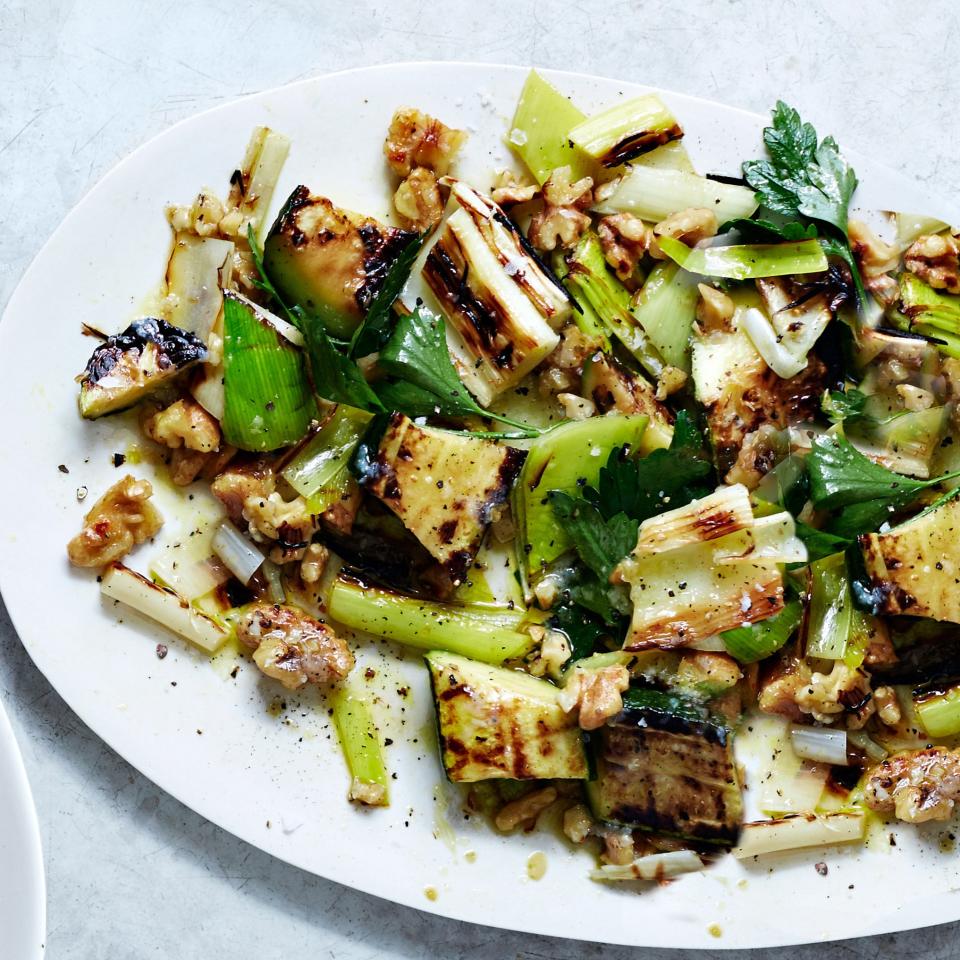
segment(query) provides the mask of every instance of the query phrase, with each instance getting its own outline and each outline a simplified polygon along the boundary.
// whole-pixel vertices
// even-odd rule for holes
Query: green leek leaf
[[[769,619],[746,626],[723,632],[721,636],[729,654],[742,663],[753,663],[767,658],[783,647],[799,626],[803,616],[803,609],[800,601],[791,601],[785,605],[779,613]]]
[[[691,248],[673,237],[657,237],[657,243],[663,252],[686,271],[700,275],[738,280],[823,272],[829,267],[825,254],[819,242],[813,239],[771,244],[752,244]]]
[[[224,296],[224,373],[225,407],[222,425],[225,441],[243,450],[266,452],[293,444],[303,438],[317,412],[306,371],[302,352],[282,335],[269,321],[268,315],[228,291]]]

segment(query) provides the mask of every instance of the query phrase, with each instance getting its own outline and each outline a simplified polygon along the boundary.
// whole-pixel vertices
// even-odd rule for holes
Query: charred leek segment
[[[592,880],[599,881],[613,881],[640,880],[662,882],[681,875],[702,870],[705,864],[698,854],[690,850],[680,850],[663,853],[651,854],[637,859],[628,864],[603,864],[589,873]]]
[[[960,623],[960,593],[957,589],[956,578],[960,576],[960,499],[951,498],[884,533],[869,533],[860,538],[866,572],[879,599],[882,613],[893,615],[900,614]]]
[[[659,690],[634,688],[623,694],[624,710],[601,729],[595,739],[596,778],[588,783],[587,792],[593,814],[602,821],[679,836],[683,838],[731,846],[737,841],[742,813],[742,803],[732,748],[731,735],[724,721],[711,715],[708,710],[692,699]]]
[[[569,132],[569,140],[605,167],[616,167],[669,142],[682,139],[683,131],[675,117],[656,94],[649,94],[622,103],[582,121]]]
[[[812,658],[832,660],[844,659],[853,628],[854,610],[844,553],[837,553],[811,564],[811,596],[807,628],[806,655]]]
[[[172,324],[193,334],[206,343],[215,325],[223,304],[222,289],[229,287],[235,246],[233,242],[213,237],[200,237],[182,232],[175,238],[174,247],[168,264],[166,278],[168,307],[166,311],[167,318]]]
[[[654,268],[647,278],[632,309],[633,316],[643,329],[658,354],[666,364],[685,371],[690,370],[690,341],[699,295],[696,283],[674,264],[661,264]]]
[[[670,258],[687,272],[704,276],[741,280],[821,272],[827,269],[828,263],[822,247],[816,239],[812,239],[789,243],[759,244],[700,247],[693,249],[673,237],[657,237],[657,244]]]
[[[348,680],[345,684],[335,689],[330,696],[335,725],[351,778],[351,785],[347,796],[351,801],[372,806],[389,806],[388,776],[381,748],[381,737],[374,719],[370,694],[359,683]]]
[[[290,139],[266,127],[256,127],[253,132],[241,167],[232,180],[234,187],[239,187],[241,210],[259,238],[265,233],[268,223],[267,214],[279,176],[290,150]]]
[[[927,734],[934,738],[953,736],[960,732],[960,683],[953,681],[935,681],[921,687],[914,691],[913,700],[916,712]]]
[[[746,488],[740,484],[721,488],[713,494],[647,520],[640,525],[637,547],[613,574],[629,584],[634,613],[623,649],[669,648],[700,641],[729,630],[767,619],[784,608],[781,564],[805,559],[805,549],[796,537],[792,517],[786,512],[755,520]]]
[[[524,656],[535,644],[525,625],[526,612],[523,608],[484,603],[457,604],[428,601],[367,585],[342,575],[334,583],[327,603],[330,617],[346,626],[420,650],[444,650],[487,663],[498,664]]]
[[[110,337],[95,349],[80,377],[79,409],[83,417],[92,419],[130,407],[186,369],[204,359],[207,354],[206,344],[194,335],[173,326],[161,319],[146,318],[135,321],[121,333]]]
[[[310,513],[321,514],[335,503],[348,491],[351,481],[349,463],[371,419],[371,414],[340,403],[331,415],[282,471],[282,476],[297,493],[305,497]]]
[[[518,231],[495,203],[461,182],[452,181],[452,192],[460,206],[448,219],[426,259],[422,273],[456,335],[458,351],[469,356],[459,373],[481,404],[487,407],[494,397],[515,384],[545,358],[560,342],[555,330],[571,315],[570,299],[564,288],[531,255]]]
[[[513,500],[513,510],[517,531],[518,564],[527,578],[534,578],[547,565],[572,548],[573,544],[558,522],[548,496],[551,491],[562,491],[574,497],[584,485],[596,485],[601,469],[614,448],[626,445],[633,450],[641,450],[641,443],[647,423],[645,415],[599,417],[559,425],[539,437],[528,450],[527,458],[516,485]]]
[[[324,326],[328,334],[348,340],[358,327],[383,285],[390,266],[415,237],[412,233],[383,225],[374,219],[338,208],[327,198],[311,195],[306,187],[298,186],[286,202],[265,241],[263,257],[266,272],[285,302],[297,305]]]
[[[217,556],[242,585],[247,585],[255,573],[264,564],[265,558],[262,552],[258,549],[230,523],[223,523],[216,532],[211,545],[214,552]]]
[[[388,506],[446,571],[455,585],[462,581],[477,552],[484,534],[497,508],[505,503],[526,456],[521,450],[481,438],[418,425],[402,414],[393,414],[380,437],[376,451],[362,467],[361,485]]]
[[[436,709],[442,762],[448,778],[455,782],[472,782],[491,779],[586,779],[589,772],[584,744],[573,712],[566,713],[558,702],[559,689],[552,684],[523,672],[492,666],[442,651],[433,651],[426,655]]]
[[[775,616],[746,627],[739,627],[722,633],[722,638],[726,651],[741,663],[752,663],[761,661],[781,649],[795,632],[801,623],[803,612],[801,604],[797,601],[791,601]]]
[[[183,597],[171,589],[161,586],[116,561],[106,569],[100,580],[101,593],[110,599],[121,602],[148,618],[164,626],[206,652],[212,654],[227,640],[229,633],[221,624],[194,607]]]
[[[731,853],[738,859],[748,859],[754,857],[787,852],[792,850],[861,841],[865,838],[866,817],[863,811],[844,811],[819,815],[813,813],[771,820],[757,821],[744,824],[739,845]]]
[[[758,204],[755,194],[746,187],[718,182],[685,171],[637,165],[632,167],[611,194],[593,208],[599,214],[628,212],[655,224],[675,213],[692,207],[711,209],[720,224],[739,217],[748,218],[756,211]]]
[[[663,370],[664,362],[651,343],[650,339],[631,313],[631,294],[608,268],[597,236],[589,231],[581,239],[573,252],[567,259],[567,281],[581,298],[586,301],[600,320],[607,334],[616,337],[650,373],[656,376]]]
[[[790,727],[790,739],[793,750],[797,757],[825,764],[844,766],[849,765],[847,730],[804,726],[793,724]]]
[[[960,296],[944,294],[934,289],[912,273],[906,272],[900,276],[900,310],[909,319],[911,331],[936,339],[939,350],[949,357],[960,357]]]
[[[571,179],[576,180],[595,173],[595,165],[570,142],[570,131],[585,119],[585,115],[555,88],[535,71],[531,71],[526,79],[507,137],[507,142],[523,161],[539,184],[544,183],[554,169],[563,166],[571,166]]]
[[[224,303],[224,365],[225,407],[222,427],[225,440],[232,445],[247,451],[271,451],[297,442],[305,435],[316,412],[316,407],[310,387],[302,352],[287,336],[296,336],[296,330],[237,294],[226,293]]]

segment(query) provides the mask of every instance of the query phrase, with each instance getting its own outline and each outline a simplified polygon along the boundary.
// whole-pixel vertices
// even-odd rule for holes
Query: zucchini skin
[[[595,816],[607,822],[726,847],[737,844],[742,818],[742,801],[732,750],[732,738],[725,722],[691,699],[664,691],[631,689],[624,696],[624,711],[590,738],[596,766],[596,779],[587,785],[588,800]]]

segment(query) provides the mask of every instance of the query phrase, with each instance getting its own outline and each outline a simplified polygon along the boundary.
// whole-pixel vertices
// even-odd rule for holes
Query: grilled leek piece
[[[657,94],[648,94],[616,105],[579,123],[569,133],[569,140],[605,167],[616,167],[669,142],[681,139],[684,132],[675,118]]]
[[[589,773],[587,757],[580,731],[573,713],[566,713],[558,703],[559,689],[552,684],[522,672],[484,664],[450,653],[434,651],[426,655],[436,709],[442,762],[448,778],[455,782],[473,782],[490,779],[586,779]]]
[[[866,571],[880,600],[882,613],[927,617],[936,620],[960,623],[960,593],[957,589],[957,579],[960,574],[960,500],[952,498],[884,533],[871,533],[860,537]]]
[[[469,435],[418,425],[403,414],[394,413],[379,439],[376,451],[361,480],[362,486],[386,504],[446,571],[455,585],[460,583],[473,560],[496,508],[505,503],[526,455],[517,449]]]
[[[739,835],[742,812],[742,800],[732,748],[732,737],[724,721],[714,716],[696,700],[675,693],[634,687],[623,694],[624,710],[593,737],[596,778],[588,783],[587,792],[593,814],[602,821],[728,846],[735,845]]]
[[[487,406],[496,396],[517,383],[556,347],[560,339],[556,332],[571,315],[570,298],[563,286],[535,259],[516,227],[494,202],[460,181],[452,181],[452,194],[460,205],[448,218],[424,262],[423,275],[454,332],[454,352],[466,357],[458,372],[480,404]]]
[[[414,237],[412,233],[382,224],[374,219],[339,208],[329,199],[311,194],[306,186],[296,188],[283,206],[264,243],[264,267],[283,298],[319,318],[330,334],[347,340],[357,328],[380,289],[394,260]]]
[[[724,631],[766,619],[778,613],[784,607],[781,563],[806,561],[806,550],[796,536],[791,515],[785,512],[755,519],[745,486],[736,485],[719,488],[715,493],[641,523],[636,548],[613,574],[630,585],[633,614],[623,649],[671,648],[706,639]]]
[[[130,407],[184,370],[206,358],[206,344],[195,335],[157,318],[143,318],[135,321],[121,333],[110,337],[96,348],[80,378],[79,406],[82,417],[92,419]]]

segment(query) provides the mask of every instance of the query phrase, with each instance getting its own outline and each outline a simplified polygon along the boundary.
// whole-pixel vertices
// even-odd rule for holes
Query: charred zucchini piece
[[[656,446],[669,447],[672,436],[673,416],[667,407],[656,398],[654,387],[642,375],[630,371],[612,356],[599,352],[588,359],[583,365],[582,382],[584,396],[591,398],[601,412],[607,413],[613,410],[623,414],[645,414],[648,418],[646,440],[651,448]]]
[[[82,417],[93,419],[131,406],[190,366],[206,359],[207,347],[197,336],[157,318],[144,318],[135,321],[121,333],[110,337],[95,349],[80,379],[79,407]]]
[[[738,839],[742,815],[742,800],[732,748],[731,733],[723,721],[698,702],[671,692],[634,688],[623,694],[624,711],[591,737],[597,778],[586,785],[593,814],[602,821],[732,847]]]
[[[321,320],[329,333],[340,338],[348,339],[360,323],[383,284],[389,268],[403,249],[415,237],[413,233],[385,225],[372,218],[341,209],[329,199],[311,194],[302,184],[295,189],[284,205],[265,242],[264,249],[264,267],[282,296]]]
[[[449,779],[455,782],[473,782],[489,779],[586,779],[589,767],[582,737],[574,715],[566,713],[558,703],[558,688],[549,682],[535,678],[524,672],[484,664],[451,653],[432,651],[425,657],[430,673],[437,718],[442,763]]]
[[[403,414],[393,413],[381,436],[375,453],[365,465],[361,483],[392,510],[447,572],[455,584],[460,582],[471,565],[496,508],[505,503],[526,456],[522,451],[481,438],[417,425]]]
[[[960,591],[956,588],[960,569],[960,501],[955,497],[883,533],[870,533],[860,538],[867,573],[881,604],[881,612],[887,614],[904,614],[960,624]]]

